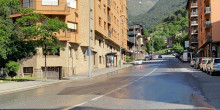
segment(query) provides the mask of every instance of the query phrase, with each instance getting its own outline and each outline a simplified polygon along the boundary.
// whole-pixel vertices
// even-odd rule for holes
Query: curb
[[[45,87],[50,85],[60,83],[73,81],[78,80],[89,79],[89,77],[85,77],[87,78],[76,78],[73,80],[61,80],[56,82],[52,82],[44,84],[35,85],[22,88],[12,89],[11,89],[0,91],[0,95],[8,94],[11,93],[18,92],[26,90],[29,90],[41,87]],[[107,74],[114,72],[119,71],[126,68],[130,67],[133,65],[129,65],[129,66],[122,68],[109,72],[102,74],[94,76],[93,77],[93,78],[96,77]]]

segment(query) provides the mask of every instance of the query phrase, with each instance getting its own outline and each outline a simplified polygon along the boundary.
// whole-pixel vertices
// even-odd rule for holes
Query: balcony
[[[108,31],[108,37],[111,37],[111,33],[112,32]]]
[[[191,8],[197,8],[197,3],[192,3],[191,6]]]
[[[108,19],[108,22],[111,23],[111,18],[108,14],[108,18],[107,16]]]
[[[70,7],[69,9],[70,4],[66,2],[47,2],[37,1],[33,1],[35,2],[31,2],[25,3],[20,5],[21,8],[32,8],[36,11],[35,12],[43,13],[41,14],[54,15],[52,14],[59,15],[69,15],[70,13]],[[13,10],[11,10],[11,14],[13,15],[14,14],[18,14],[18,12]]]
[[[198,45],[198,37],[192,37],[190,41],[190,45],[193,46]]]
[[[205,14],[210,14],[211,12],[211,7],[206,7],[205,10]]]
[[[208,29],[212,27],[211,22],[212,21],[206,21],[205,24],[205,28]]]
[[[197,17],[198,16],[198,12],[191,12],[191,17]]]
[[[191,26],[197,26],[198,25],[198,21],[191,21]]]
[[[198,29],[194,29],[196,30],[192,30],[191,32],[192,36],[194,34],[198,34]]]
[[[111,2],[112,1],[108,0],[107,3],[109,7],[111,6]]]
[[[211,41],[212,40],[212,36],[211,32],[208,32],[206,35],[206,39],[207,41]]]

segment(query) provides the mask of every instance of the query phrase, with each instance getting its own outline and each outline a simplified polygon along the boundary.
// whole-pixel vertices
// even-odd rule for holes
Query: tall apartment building
[[[198,56],[209,57],[220,57],[220,17],[219,13],[220,7],[220,1],[218,0],[188,0],[188,9],[189,15],[192,14],[193,14],[193,9],[191,5],[193,3],[197,3],[196,7],[197,7],[197,14],[198,24],[197,22],[198,28],[198,49],[197,54]],[[190,24],[190,27],[192,27],[192,24]],[[189,29],[192,30],[192,28]],[[192,36],[189,37],[192,38]],[[190,18],[192,18],[191,16]],[[192,44],[192,41],[191,42]]]
[[[91,59],[92,70],[104,68],[114,66],[118,66],[120,57],[120,37],[122,42],[121,44],[123,49],[126,50],[127,48],[127,10],[126,0],[90,0],[90,5],[89,0],[20,0],[22,8],[33,8],[35,12],[38,12],[52,18],[57,17],[68,25],[68,30],[65,32],[58,35],[60,42],[65,49],[64,51],[60,50],[57,54],[48,54],[47,59],[47,77],[54,79],[59,79],[63,77],[88,73],[89,63],[88,56],[86,55],[89,45],[89,36],[91,31],[91,46],[92,54]],[[43,50],[42,46],[37,48],[38,54],[29,59],[25,59],[21,61],[21,67],[19,71],[21,73],[28,74],[37,77],[44,77],[44,60]],[[10,17],[14,19],[22,15],[18,13],[14,13],[12,12]],[[124,55],[122,55],[122,59],[124,59]],[[89,5],[92,8],[89,10]],[[91,30],[88,29],[90,25]]]

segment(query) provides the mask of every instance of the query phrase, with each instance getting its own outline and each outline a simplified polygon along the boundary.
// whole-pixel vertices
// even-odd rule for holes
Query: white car
[[[135,63],[133,64],[138,65],[142,65],[142,61],[143,60],[139,59],[133,62]]]

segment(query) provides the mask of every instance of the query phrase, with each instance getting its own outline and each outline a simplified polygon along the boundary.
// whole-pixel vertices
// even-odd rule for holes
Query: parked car
[[[179,58],[180,61],[183,61],[183,56],[182,54]]]
[[[151,59],[149,58],[151,57],[147,56],[145,57],[145,61],[147,61]]]
[[[138,65],[142,65],[142,59],[139,59],[133,62],[135,63],[133,64]]]
[[[192,60],[191,58],[190,65],[192,67],[195,65],[196,59],[197,58],[193,58]]]
[[[200,65],[202,58],[198,57],[197,59],[196,57],[196,61],[194,67],[195,69],[199,69],[200,68],[199,64]]]
[[[158,55],[158,58],[162,58],[162,55]]]
[[[207,66],[207,69],[208,73],[212,76],[216,74],[218,72],[220,72],[220,58],[212,58],[210,62]]]
[[[203,65],[203,70],[204,72],[208,72],[207,67],[210,62],[211,64],[211,59],[208,59],[206,63],[204,64]]]
[[[202,58],[201,61],[200,66],[200,70],[203,71],[204,71],[204,68],[203,68],[207,63],[210,58]]]

